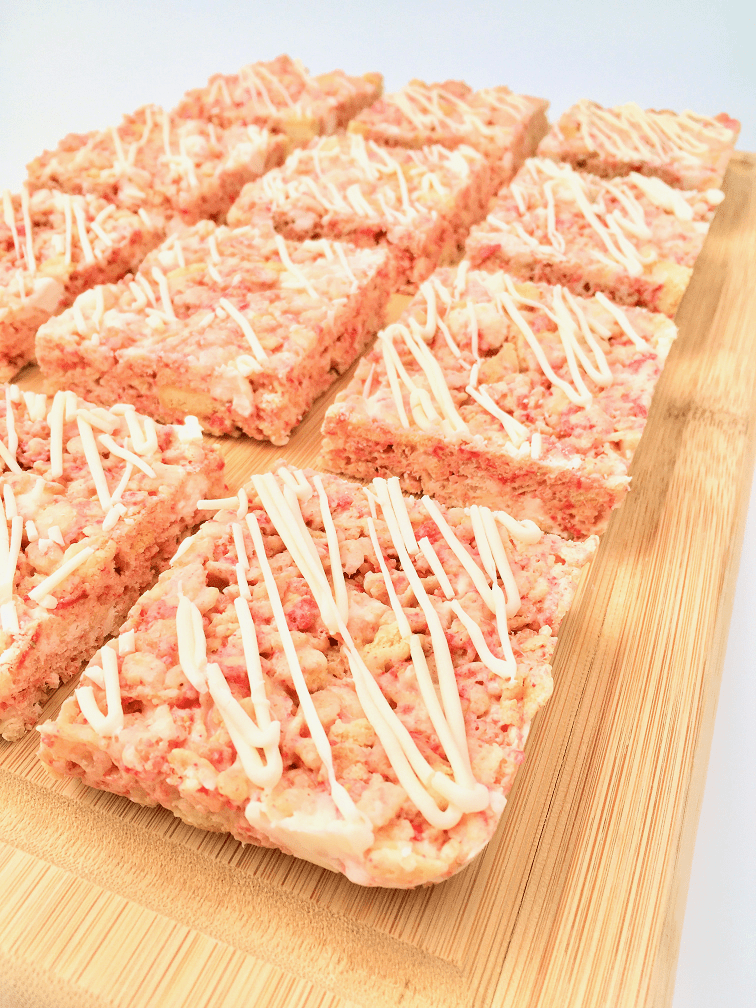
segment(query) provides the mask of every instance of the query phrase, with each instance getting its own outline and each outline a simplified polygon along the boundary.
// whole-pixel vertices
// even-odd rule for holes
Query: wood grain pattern
[[[634,490],[614,518],[562,633],[555,666],[556,694],[539,716],[495,841],[468,869],[442,885],[413,892],[362,889],[315,866],[188,827],[165,812],[49,777],[35,759],[36,735],[0,747],[0,998],[3,1008],[233,1008],[254,1005],[258,1008],[441,1008],[662,1007],[670,1002],[682,912],[711,736],[754,451],[756,368],[756,155],[735,157],[726,180],[727,198],[719,210],[678,315],[681,333],[660,382],[634,466]],[[300,465],[314,461],[322,412],[343,381],[318,404],[285,449],[222,441],[232,487],[282,456]],[[23,377],[24,388],[39,386],[33,371]],[[47,704],[50,715],[61,704],[60,692]]]

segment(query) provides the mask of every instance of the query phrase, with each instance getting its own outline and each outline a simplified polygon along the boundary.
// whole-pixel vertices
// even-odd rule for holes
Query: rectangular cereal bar
[[[678,114],[668,110],[643,110],[634,102],[606,109],[594,101],[581,100],[561,116],[539,146],[538,156],[569,162],[574,168],[607,178],[627,175],[632,172],[658,177],[671,186],[686,190],[703,190],[720,188],[740,130],[740,123],[723,113],[711,118],[688,111]]]
[[[236,74],[228,75],[216,74],[210,78],[206,87],[188,91],[175,109],[175,114],[183,118],[202,119],[223,127],[239,124],[260,126],[285,135],[291,146],[302,144],[321,134],[331,134],[345,127],[350,119],[377,99],[382,91],[382,75],[371,72],[362,76],[350,76],[339,70],[312,77],[298,60],[282,55],[272,61],[249,64]]]
[[[292,153],[283,165],[245,187],[228,214],[228,221],[233,227],[248,223],[257,215],[270,214],[275,229],[291,240],[326,238],[349,241],[362,246],[386,245],[392,250],[403,290],[412,290],[438,265],[458,259],[471,224],[483,218],[496,184],[489,161],[471,147],[462,144],[452,151],[437,145],[418,150],[384,147],[355,133],[340,137],[324,137]]]
[[[620,504],[629,486],[628,467],[644,426],[651,396],[676,329],[669,318],[637,308],[620,309],[600,294],[590,298],[575,297],[564,288],[516,281],[505,274],[470,271],[465,260],[458,269],[439,270],[420,290],[399,321],[382,332],[375,347],[360,363],[355,379],[326,412],[320,463],[329,469],[363,479],[396,474],[406,491],[426,493],[455,507],[472,502],[504,509],[520,519],[533,519],[542,527],[571,537],[603,532],[612,509]]]
[[[23,187],[19,196],[3,191],[0,221],[0,380],[8,380],[34,356],[34,334],[43,322],[72,303],[78,294],[91,286],[116,280],[134,268],[163,237],[160,225],[145,213],[137,215],[92,196],[72,196],[43,188],[31,194]]]
[[[690,279],[694,262],[701,250],[713,211],[724,196],[720,189],[703,193],[673,189],[660,179],[632,173],[625,178],[609,180],[581,172],[545,158],[528,159],[512,184],[497,195],[485,220],[471,231],[465,252],[474,267],[494,270],[503,269],[522,279],[564,285],[575,294],[602,292],[619,304],[638,305],[673,316]]]
[[[397,480],[377,480],[370,488],[286,467],[253,479],[236,498],[215,502],[221,509],[183,546],[157,584],[135,604],[119,637],[96,656],[57,719],[42,726],[41,758],[51,771],[150,805],[160,804],[195,827],[231,833],[242,842],[277,848],[346,875],[357,884],[406,888],[443,880],[465,866],[489,842],[504,807],[533,717],[552,692],[550,663],[557,630],[597,540],[574,544],[486,508],[447,509],[427,499],[402,498]]]
[[[385,95],[351,121],[347,129],[383,145],[416,148],[439,144],[449,149],[465,144],[477,150],[490,160],[498,186],[509,182],[526,158],[532,156],[548,128],[546,113],[549,103],[543,99],[512,93],[509,88],[501,86],[474,91],[464,82],[451,80],[441,83],[428,84],[419,80],[414,80],[397,92]]]
[[[198,416],[207,431],[217,434],[246,434],[282,445],[314,400],[355,360],[384,321],[385,308],[394,287],[394,265],[385,248],[365,249],[326,241],[287,243],[265,223],[234,230],[205,221],[180,236],[173,236],[143,262],[136,279],[98,288],[79,299],[70,310],[41,328],[37,340],[38,361],[50,387],[68,387],[98,403],[129,402],[148,415],[173,423],[188,413]]]
[[[0,735],[9,741],[19,738],[38,718],[45,695],[77,672],[109,635],[115,632],[136,598],[163,570],[185,531],[197,523],[196,501],[222,489],[222,462],[215,449],[202,443],[201,430],[193,418],[179,427],[160,426],[128,406],[97,407],[62,390],[52,398],[10,386],[0,389],[0,549],[3,582],[0,588]]]
[[[83,134],[71,134],[64,138],[53,151],[47,151],[27,165],[29,189],[56,188],[72,194],[94,194],[136,213],[141,206],[170,226],[190,225],[204,218],[222,219],[244,185],[284,160],[287,145],[284,137],[257,126],[237,125],[227,130],[204,121],[180,119],[155,105],[147,105],[124,117],[119,126]]]

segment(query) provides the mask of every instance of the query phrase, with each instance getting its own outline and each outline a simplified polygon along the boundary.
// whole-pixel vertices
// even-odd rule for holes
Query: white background
[[[744,122],[739,148],[756,151],[756,4],[726,0],[637,0],[633,3],[561,1],[436,3],[352,2],[161,2],[94,0],[47,2],[0,2],[0,187],[17,188],[24,176],[23,164],[67,134],[107,126],[148,100],[171,107],[186,88],[203,85],[211,72],[233,72],[245,63],[290,52],[316,73],[340,67],[351,73],[380,70],[390,91],[414,77],[430,80],[461,78],[476,87],[507,84],[515,90],[549,98],[554,116],[583,96],[611,105],[632,99],[644,107],[687,109],[712,115],[724,110]],[[756,1003],[756,611],[756,495],[751,507],[682,941],[674,1008],[752,1008]]]

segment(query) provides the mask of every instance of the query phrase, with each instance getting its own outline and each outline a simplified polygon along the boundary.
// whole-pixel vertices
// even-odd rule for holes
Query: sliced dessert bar
[[[550,664],[557,629],[596,542],[571,543],[486,508],[454,509],[402,497],[396,480],[379,480],[369,489],[326,476],[283,468],[253,479],[236,499],[214,502],[222,508],[184,545],[158,583],[136,603],[119,637],[96,656],[55,722],[42,725],[41,758],[51,771],[150,805],[161,804],[195,827],[231,833],[243,842],[281,849],[367,885],[406,888],[443,880],[467,864],[491,838],[502,812],[533,716],[552,691]]]
[[[429,84],[419,80],[414,80],[397,92],[381,98],[351,121],[347,129],[383,145],[416,148],[439,144],[451,150],[464,143],[476,149],[489,159],[499,185],[509,182],[526,158],[533,155],[548,126],[545,114],[549,103],[543,99],[512,93],[508,87],[494,87],[475,92],[465,83],[457,81]]]
[[[740,129],[740,123],[723,113],[712,118],[695,114],[689,111],[677,114],[669,110],[643,110],[634,102],[612,108],[604,108],[596,102],[581,100],[561,116],[541,143],[537,155],[571,163],[573,167],[604,177],[624,176],[632,172],[659,177],[671,186],[687,190],[703,190],[720,187]]]
[[[424,284],[399,321],[382,332],[374,349],[360,363],[355,379],[329,409],[324,420],[321,465],[362,479],[397,474],[405,490],[427,493],[454,506],[473,502],[503,508],[517,517],[533,519],[542,527],[568,535],[600,533],[628,490],[628,467],[644,426],[652,392],[677,329],[666,316],[635,308],[621,310],[600,294],[584,300],[561,287],[515,282],[507,274],[469,271],[465,260],[457,270],[440,270]]]
[[[257,215],[270,214],[276,231],[293,240],[332,238],[370,247],[384,243],[392,250],[403,289],[412,289],[432,272],[433,267],[458,258],[470,225],[483,218],[496,183],[488,160],[465,144],[452,151],[438,145],[419,150],[385,147],[354,133],[344,137],[323,137],[289,156],[283,166],[245,187],[228,214],[228,222],[235,226],[248,223]]]
[[[129,402],[154,418],[173,423],[188,413],[198,416],[209,433],[245,434],[282,444],[313,402],[357,357],[384,322],[385,308],[395,284],[393,261],[385,248],[366,249],[324,241],[288,244],[266,224],[233,230],[205,221],[179,237],[173,236],[144,261],[136,279],[97,288],[78,299],[72,308],[40,329],[37,339],[38,362],[51,388],[68,387],[98,403]]]
[[[24,187],[19,195],[12,195],[6,190],[2,195],[2,214],[0,218],[0,380],[8,380],[33,357],[35,332],[52,315],[71,304],[77,295],[93,285],[116,280],[135,267],[164,236],[158,223],[145,213],[134,214],[92,196],[72,196],[49,190],[39,190],[31,194]]]
[[[0,391],[0,453],[4,470],[0,476],[0,555],[3,559],[0,610],[0,736],[13,741],[37,720],[45,694],[76,673],[110,634],[116,631],[135,599],[164,569],[186,529],[197,524],[196,501],[222,488],[222,461],[214,448],[203,444],[200,427],[192,417],[184,426],[164,427],[139,414],[130,406],[96,407],[70,392],[59,392],[52,398],[5,385]]]
[[[350,119],[380,96],[382,89],[382,76],[376,72],[355,77],[338,70],[312,77],[298,60],[282,55],[269,62],[249,64],[233,75],[216,74],[210,78],[207,87],[188,91],[175,109],[176,116],[208,120],[224,128],[234,124],[257,125],[286,135],[291,145],[303,144],[319,134],[331,134],[345,127]]]
[[[119,126],[83,134],[69,134],[54,151],[46,151],[27,166],[30,189],[55,188],[74,194],[92,193],[133,211],[142,207],[164,219],[169,226],[190,225],[202,218],[222,218],[245,184],[284,160],[287,145],[284,137],[256,126],[238,126],[225,130],[203,121],[174,118],[159,106],[147,105],[124,117]]]
[[[638,305],[673,316],[686,288],[716,205],[724,198],[720,189],[703,193],[674,189],[658,178],[632,173],[623,179],[605,180],[544,158],[528,159],[510,186],[499,193],[485,221],[473,229],[465,247],[472,266],[494,270],[503,269],[522,279],[565,285],[575,294],[605,293],[619,304]]]

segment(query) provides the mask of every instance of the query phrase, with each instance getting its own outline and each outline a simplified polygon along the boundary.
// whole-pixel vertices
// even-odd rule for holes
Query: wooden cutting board
[[[681,332],[658,387],[634,467],[634,489],[613,520],[560,636],[553,698],[538,718],[497,836],[474,864],[442,885],[410,892],[359,888],[341,877],[296,859],[188,827],[161,809],[144,808],[69,780],[54,782],[36,760],[37,735],[0,747],[0,1001],[3,1008],[345,1008],[461,1008],[465,1006],[520,1008],[620,1008],[667,1005],[671,998],[681,921],[710,743],[753,461],[756,412],[756,155],[739,154],[730,165],[726,193],[677,317]],[[315,461],[323,411],[346,379],[318,404],[285,449],[221,440],[233,489],[251,472],[268,469],[279,456],[301,465]],[[45,711],[53,716],[63,699],[59,690]],[[20,384],[40,387],[33,369]]]

